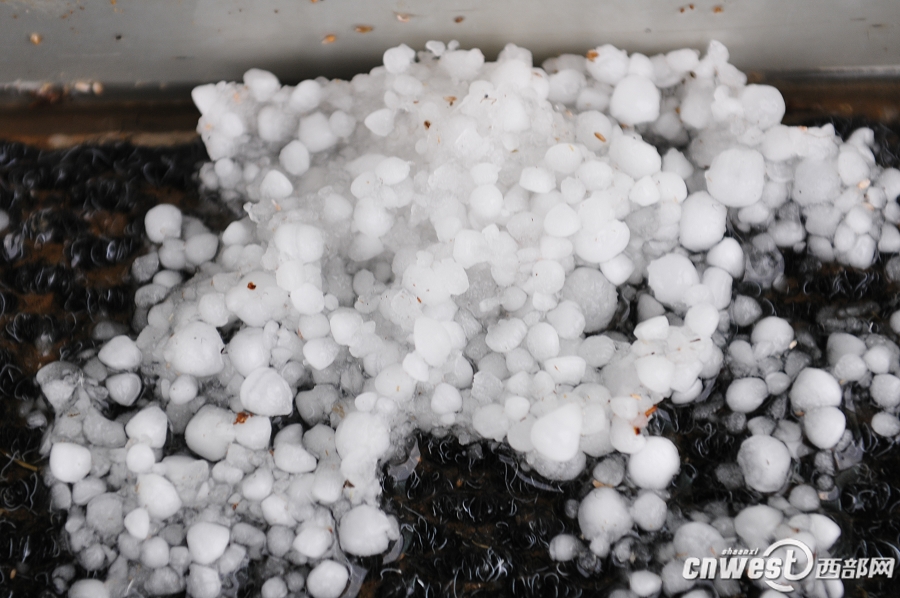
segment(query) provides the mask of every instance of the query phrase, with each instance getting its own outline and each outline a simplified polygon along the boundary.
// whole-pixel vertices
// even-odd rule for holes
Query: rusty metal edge
[[[97,143],[123,141],[145,146],[163,146],[188,142],[196,138],[196,126],[200,115],[190,100],[190,87],[166,88],[123,88],[102,90],[100,94],[74,93],[70,90],[49,87],[36,90],[0,90],[0,138],[50,148],[68,147],[87,142]],[[887,125],[900,125],[900,72],[833,72],[816,71],[812,72],[748,72],[748,82],[774,85],[785,97],[787,109],[786,124],[795,124],[819,116],[863,117]]]

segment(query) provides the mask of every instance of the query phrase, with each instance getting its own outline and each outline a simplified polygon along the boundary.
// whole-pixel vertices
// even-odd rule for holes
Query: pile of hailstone
[[[660,531],[667,523],[667,487],[681,468],[676,444],[644,430],[658,402],[704,402],[723,366],[731,372],[727,406],[747,419],[735,473],[740,483],[766,496],[765,503],[717,519],[697,513],[657,555],[658,569],[631,572],[629,589],[638,596],[689,591],[695,583],[682,577],[683,558],[720,553],[726,547],[764,548],[776,539],[794,536],[826,556],[841,529],[819,510],[819,491],[796,477],[796,460],[816,450],[825,470],[830,452],[852,442],[841,407],[843,383],[868,381],[881,412],[872,427],[886,436],[900,433],[900,350],[886,337],[834,334],[828,341],[828,363],[817,369],[788,321],[764,314],[754,298],[731,295],[734,281],[780,284],[784,250],[807,251],[819,259],[865,269],[881,254],[900,251],[900,172],[875,166],[872,131],[862,128],[843,143],[831,128],[783,127],[784,100],[772,86],[749,85],[717,41],[703,54],[689,48],[649,57],[603,45],[585,56],[563,55],[535,68],[529,51],[509,44],[492,64],[478,51],[431,41],[419,53],[404,45],[385,51],[383,65],[348,81],[319,79],[284,87],[272,73],[250,69],[242,82],[200,86],[192,94],[202,115],[198,128],[212,161],[199,171],[204,185],[243,207],[244,216],[217,235],[169,204],[149,210],[144,225],[156,249],[136,262],[136,337],[100,329],[105,344],[78,364],[58,362],[41,369],[37,379],[57,416],[45,443],[55,508],[69,511],[66,533],[80,565],[98,577],[73,582],[70,597],[120,597],[136,587],[149,596],[183,591],[196,598],[218,597],[228,576],[254,559],[281,558],[298,567],[261,587],[265,598],[307,593],[314,598],[334,598],[354,588],[352,557],[385,553],[400,539],[398,522],[379,507],[381,467],[416,429],[509,442],[527,466],[550,479],[572,479],[591,466],[597,483],[577,510],[581,536],[558,536],[549,555],[563,561],[587,549],[604,558],[633,530]],[[800,424],[756,411],[769,397],[785,395]],[[621,305],[637,316],[632,336],[607,331]],[[838,597],[841,581],[806,580],[802,589],[809,595]],[[112,402],[128,409],[113,421],[102,414]],[[736,581],[716,581],[718,593],[735,593]],[[742,244],[728,234],[735,229],[751,240]]]

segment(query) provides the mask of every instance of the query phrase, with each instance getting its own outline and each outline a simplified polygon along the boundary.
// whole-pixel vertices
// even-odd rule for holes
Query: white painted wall
[[[893,73],[900,73],[900,0],[694,0],[692,10],[687,0],[397,0],[390,1],[306,0],[1,0],[0,5],[0,82],[100,80],[108,87],[146,85],[158,90],[159,85],[179,86],[208,81],[238,78],[251,65],[270,69],[287,82],[318,75],[347,77],[376,65],[385,49],[402,42],[421,49],[428,39],[458,39],[464,47],[479,46],[491,60],[507,41],[533,49],[537,60],[563,52],[580,53],[606,42],[635,51],[651,53],[687,46],[703,48],[711,38],[721,40],[731,49],[733,62],[745,70],[790,70],[881,68]],[[375,27],[370,33],[355,33],[356,24]],[[337,36],[333,44],[321,44],[327,34]],[[29,39],[33,32],[42,36],[37,46]],[[409,15],[406,23],[397,16]]]

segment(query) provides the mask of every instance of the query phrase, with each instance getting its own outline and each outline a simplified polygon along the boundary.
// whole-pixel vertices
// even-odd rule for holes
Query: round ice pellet
[[[656,494],[652,492],[644,492],[633,503],[630,511],[635,522],[641,529],[648,531],[657,531],[661,529],[665,523],[667,512],[667,506],[664,500]]]
[[[652,81],[642,76],[634,75],[629,75],[617,83],[610,99],[610,115],[626,125],[633,125],[655,121],[660,115],[660,93]]]
[[[729,386],[726,392],[726,401],[728,405],[733,411],[741,413],[750,413],[760,407],[769,394],[766,382],[762,379],[750,377],[751,378],[741,378],[733,381]]]
[[[293,408],[293,393],[289,385],[277,371],[268,367],[262,367],[255,370],[245,379],[240,388],[240,399],[244,409],[258,415],[269,416],[289,415]]]
[[[349,579],[349,573],[345,566],[332,560],[323,560],[315,566],[309,574],[306,581],[306,586],[309,593],[313,598],[338,598],[343,592]]]
[[[141,562],[146,568],[155,569],[166,566],[169,561],[169,545],[165,540],[157,536],[146,540],[141,547]]]
[[[741,96],[741,101],[745,119],[752,124],[764,130],[780,123],[785,111],[785,101],[778,89],[768,85],[756,85],[752,84],[745,87]]]
[[[184,433],[185,442],[193,452],[210,461],[218,461],[225,457],[229,445],[234,441],[235,435],[233,424],[235,417],[233,412],[212,405],[206,404],[191,418],[186,427]]]
[[[270,72],[261,69],[253,68],[245,72],[243,78],[244,83],[250,90],[255,99],[261,103],[271,98],[280,87],[280,83],[277,77]]]
[[[680,234],[679,239],[683,247],[692,251],[701,251],[710,249],[722,240],[726,229],[727,208],[718,201],[705,192],[698,192],[689,196],[682,204],[682,215],[680,223]]]
[[[290,96],[288,103],[291,108],[300,113],[308,112],[316,108],[320,103],[323,92],[321,85],[315,80],[310,79],[302,81],[295,87]]]
[[[340,348],[331,338],[316,338],[308,341],[303,348],[303,355],[307,363],[316,370],[324,370],[332,364],[340,352]]]
[[[271,434],[271,424],[268,417],[258,416],[252,416],[245,419],[236,418],[235,423],[235,440],[240,444],[252,450],[261,450],[268,447]]]
[[[659,575],[650,571],[645,570],[641,571],[632,572],[629,578],[629,586],[634,594],[642,598],[657,595],[662,587],[662,580]]]
[[[148,445],[144,443],[137,443],[130,447],[126,455],[126,465],[131,472],[138,473],[144,473],[149,472],[156,461],[156,458],[152,448]]]
[[[604,537],[609,542],[613,542],[629,531],[632,527],[633,521],[626,504],[619,492],[612,488],[601,487],[593,490],[582,501],[578,511],[578,519],[581,531],[584,537],[590,541],[598,537]]]
[[[808,484],[801,484],[792,489],[789,496],[789,501],[791,505],[800,510],[806,512],[818,509],[820,505],[820,501],[817,490]]]
[[[410,170],[410,163],[397,157],[389,157],[379,163],[375,169],[375,175],[386,185],[393,186],[403,181],[409,176]]]
[[[761,198],[765,181],[765,163],[762,155],[755,150],[749,149],[732,148],[724,151],[716,156],[705,175],[709,193],[717,200],[726,206],[736,208],[748,206],[756,202]]]
[[[473,212],[481,218],[486,220],[496,218],[501,212],[503,205],[503,196],[499,189],[493,184],[486,184],[475,188],[470,195],[469,200],[469,204]]]
[[[154,243],[161,243],[168,237],[178,238],[181,236],[182,220],[182,212],[175,206],[168,204],[160,204],[150,209],[147,213],[144,220],[146,236]]]
[[[494,351],[501,352],[508,352],[517,347],[524,339],[528,331],[527,325],[521,320],[517,318],[511,318],[500,321],[489,329],[485,339],[486,344]]]
[[[885,409],[891,409],[900,404],[900,378],[890,374],[881,374],[873,377],[872,382],[869,389],[873,400],[881,407]]]
[[[187,403],[194,399],[198,394],[199,388],[196,378],[190,375],[185,374],[179,376],[171,385],[169,389],[169,398],[171,402],[177,405]]]
[[[891,368],[891,364],[893,357],[891,350],[886,345],[877,345],[867,350],[863,357],[864,361],[869,370],[875,374],[886,374]]]
[[[126,336],[120,335],[109,340],[98,353],[98,357],[103,364],[113,369],[120,370],[131,370],[137,368],[140,364],[143,358],[141,351],[132,339]]]
[[[84,579],[76,581],[69,589],[68,598],[110,598],[110,592],[106,585],[101,580],[95,579]]]
[[[790,348],[791,343],[794,339],[794,330],[787,320],[775,316],[771,316],[758,321],[755,325],[751,336],[751,340],[757,353],[764,356],[782,353]]]
[[[135,508],[124,517],[124,525],[127,531],[133,536],[138,539],[145,539],[149,533],[150,527],[150,519],[149,514],[146,509],[140,508]]]
[[[285,171],[295,176],[301,176],[310,168],[310,153],[304,144],[298,140],[294,140],[283,147],[279,155],[279,162]]]
[[[457,412],[462,406],[462,398],[460,392],[454,387],[446,383],[441,383],[436,386],[431,398],[431,408],[436,414],[440,415]]]
[[[186,260],[191,264],[198,266],[210,261],[215,257],[218,247],[218,239],[216,235],[209,233],[203,233],[192,237],[185,242],[184,250]],[[178,281],[180,283],[180,276]]]
[[[628,467],[628,473],[634,483],[641,488],[657,490],[662,490],[668,485],[680,469],[680,460],[677,449],[672,441],[662,437],[650,437],[641,449],[629,456]]]
[[[795,380],[790,392],[791,405],[795,411],[807,412],[818,407],[835,407],[840,405],[843,393],[838,382],[832,375],[825,371],[817,368],[805,368],[799,374]]]
[[[648,267],[648,283],[658,301],[664,304],[673,306],[684,303],[688,290],[699,282],[699,276],[692,262],[687,258],[678,254],[668,254],[651,262]]]
[[[265,176],[260,184],[260,193],[264,198],[272,200],[279,200],[290,196],[293,191],[293,186],[289,179],[282,173],[276,170],[270,170]]]
[[[784,443],[770,436],[756,435],[744,440],[739,450],[737,460],[746,482],[749,487],[760,492],[768,493],[777,491],[782,487],[787,479],[791,463],[790,453]]]
[[[395,521],[390,518],[382,511],[376,507],[368,505],[361,505],[353,508],[342,516],[338,529],[338,535],[341,547],[347,553],[359,556],[370,556],[384,552],[388,548],[390,541],[399,537],[399,530]]]
[[[519,181],[519,185],[526,190],[538,193],[547,193],[556,187],[556,179],[552,172],[540,167],[529,166],[522,170]]]
[[[802,422],[805,435],[814,446],[821,449],[829,449],[834,447],[841,438],[846,427],[846,418],[841,410],[834,407],[820,407],[806,413],[803,417]]]
[[[153,448],[162,448],[165,444],[168,431],[169,421],[164,411],[156,405],[149,405],[134,415],[125,426],[125,431],[129,438],[144,442]]]
[[[228,528],[218,524],[201,521],[192,525],[188,530],[186,536],[187,545],[190,552],[191,559],[196,563],[203,565],[211,564],[224,554],[230,540],[230,532]]]
[[[290,292],[290,300],[295,309],[302,315],[314,315],[320,313],[325,307],[325,298],[321,290],[316,286],[310,283],[304,283]]]
[[[320,259],[323,255],[325,248],[324,238],[320,229],[307,224],[295,222],[282,224],[275,232],[274,241],[277,248],[289,258],[298,260],[304,263],[314,262]]]
[[[729,237],[724,239],[710,249],[707,253],[707,261],[711,266],[715,266],[721,268],[727,272],[733,277],[738,278],[743,274],[744,266],[744,256],[743,251],[739,243],[734,239]]]
[[[320,112],[316,112],[300,119],[298,137],[310,153],[317,153],[328,149],[334,146],[340,140],[332,130],[328,118]]]
[[[288,586],[281,577],[273,577],[266,580],[261,589],[261,598],[286,598],[289,592]]]
[[[258,502],[261,501],[271,493],[274,482],[274,477],[269,469],[262,467],[243,479],[241,483],[241,492],[247,500]]]
[[[280,142],[290,136],[292,126],[294,122],[291,117],[274,106],[269,105],[261,109],[257,116],[257,132],[261,140],[275,143]]]
[[[690,307],[685,317],[685,324],[692,330],[700,336],[708,338],[712,336],[718,326],[720,319],[719,311],[712,305],[708,303],[701,303]]]
[[[882,436],[887,437],[893,437],[900,434],[900,419],[895,415],[885,412],[879,412],[872,417],[871,424],[873,431]]]
[[[567,237],[577,232],[581,227],[581,222],[577,213],[573,208],[566,204],[557,204],[548,211],[544,219],[543,226],[546,233],[554,237]]]
[[[549,553],[552,560],[562,562],[569,561],[576,557],[582,547],[580,543],[576,537],[570,534],[559,534],[552,539],[549,545]]]
[[[608,147],[608,143],[612,138],[612,123],[606,115],[596,110],[591,110],[581,113],[576,117],[575,128],[576,140],[580,143],[584,144],[590,150],[597,152]]]
[[[405,44],[390,48],[385,51],[383,57],[383,64],[388,72],[394,74],[400,74],[406,72],[409,68],[410,64],[414,61],[416,55],[414,50]]]
[[[109,393],[110,398],[119,404],[127,407],[132,405],[136,400],[140,394],[142,387],[141,377],[136,374],[128,372],[114,375],[107,378],[104,383]]]
[[[356,129],[357,120],[352,116],[341,110],[337,110],[329,116],[329,126],[334,134],[341,138],[348,138]]]
[[[546,152],[544,158],[544,163],[552,170],[564,174],[570,174],[574,173],[583,160],[582,154],[574,145],[566,143],[561,143],[550,147]]]
[[[552,461],[561,462],[570,460],[577,454],[582,422],[582,414],[581,409],[578,405],[571,403],[558,408],[537,420],[531,430],[531,441],[537,451],[544,457]]]
[[[452,349],[451,340],[446,328],[439,322],[430,318],[422,317],[416,319],[414,326],[414,343],[416,350],[431,367],[438,367],[444,364],[449,356]]]
[[[662,160],[656,148],[640,139],[626,135],[622,135],[610,143],[609,154],[611,161],[627,174],[636,180],[660,172]]]
[[[90,450],[80,445],[64,442],[58,442],[53,445],[50,454],[50,469],[56,479],[63,482],[74,483],[84,478],[91,471],[92,459]]]
[[[139,504],[146,509],[151,517],[162,520],[166,519],[177,513],[182,506],[182,502],[173,484],[165,478],[157,474],[147,473],[138,476],[137,490]]]
[[[384,108],[375,111],[369,114],[364,120],[365,126],[376,136],[384,137],[390,134],[394,129],[394,111],[388,108]]]
[[[177,372],[198,377],[206,377],[219,373],[224,367],[222,356],[224,345],[216,328],[204,322],[195,321],[177,330],[165,346],[164,354],[166,358]]]
[[[565,282],[565,271],[561,264],[554,260],[538,260],[532,268],[532,276],[531,280],[535,291],[551,295],[558,292],[562,289]]]
[[[630,230],[624,222],[617,220],[611,220],[593,230],[582,229],[574,236],[574,246],[576,254],[584,260],[591,263],[600,263],[607,262],[621,253],[627,247],[630,240]]]
[[[557,356],[560,348],[560,343],[559,336],[555,328],[547,322],[539,322],[530,328],[526,336],[526,345],[529,351],[537,361],[542,361]]]

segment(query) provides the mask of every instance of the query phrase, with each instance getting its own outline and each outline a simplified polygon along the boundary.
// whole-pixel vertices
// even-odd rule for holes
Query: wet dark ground
[[[199,199],[194,172],[207,155],[199,143],[167,149],[134,148],[125,144],[48,152],[14,143],[0,143],[0,208],[8,213],[11,221],[2,235],[0,250],[0,509],[0,597],[54,595],[51,574],[56,566],[70,561],[60,532],[65,516],[50,511],[48,493],[39,476],[42,463],[38,451],[43,430],[26,427],[22,415],[41,394],[32,377],[43,364],[60,359],[75,359],[80,352],[95,345],[90,335],[96,322],[107,321],[130,325],[135,287],[129,278],[130,263],[148,247],[143,237],[143,218],[148,209],[161,202],[175,203],[218,228],[225,224],[222,212]]]
[[[137,149],[125,144],[50,152],[0,142],[0,207],[11,215],[0,252],[0,485],[0,597],[58,595],[50,575],[58,565],[71,562],[60,530],[65,516],[49,511],[48,493],[39,478],[41,430],[27,429],[21,416],[40,393],[31,378],[40,365],[61,358],[72,358],[95,344],[90,335],[94,323],[107,319],[127,325],[132,319],[134,286],[128,275],[131,261],[147,249],[142,232],[143,213],[160,201],[176,203],[214,228],[222,228],[228,216],[198,196],[194,171],[206,157],[201,143],[162,149]],[[367,573],[358,594],[365,597],[436,596],[597,596],[627,585],[627,573],[637,568],[660,569],[653,557],[658,546],[672,538],[668,526],[658,533],[632,533],[607,560],[586,553],[571,563],[554,563],[548,556],[548,542],[560,532],[579,534],[573,505],[593,488],[590,465],[578,479],[559,484],[522,469],[510,448],[489,442],[463,446],[453,439],[419,436],[414,441],[421,458],[408,478],[396,464],[385,465],[384,503],[401,522],[402,551],[355,561]],[[796,476],[820,489],[824,512],[839,522],[844,533],[833,551],[840,557],[900,556],[900,452],[894,444],[872,433],[869,423],[873,412],[864,389],[849,388],[843,409],[859,446],[840,458],[833,476],[815,471],[812,454],[796,463]],[[757,297],[765,311],[791,320],[807,353],[820,355],[829,333],[835,330],[879,332],[894,337],[885,322],[900,305],[897,284],[888,279],[881,261],[866,272],[821,264],[804,256],[787,255],[784,284],[774,290],[743,284],[735,292]],[[664,403],[651,418],[651,431],[674,439],[682,455],[683,466],[671,489],[672,525],[698,510],[711,515],[733,514],[765,499],[728,477],[746,431],[728,410],[721,395],[729,381],[724,375],[710,389],[705,403],[679,407]],[[240,596],[255,596],[266,576],[280,571],[279,560],[253,564],[234,578]],[[881,164],[897,166],[900,143],[896,130],[875,124]],[[893,584],[877,579],[845,583],[847,596],[862,598],[896,595]],[[790,418],[785,397],[773,397],[756,412]],[[842,135],[868,123],[846,119],[830,119]],[[633,329],[633,314],[623,309],[617,327],[625,333]],[[760,591],[744,582],[743,595],[756,596]]]

